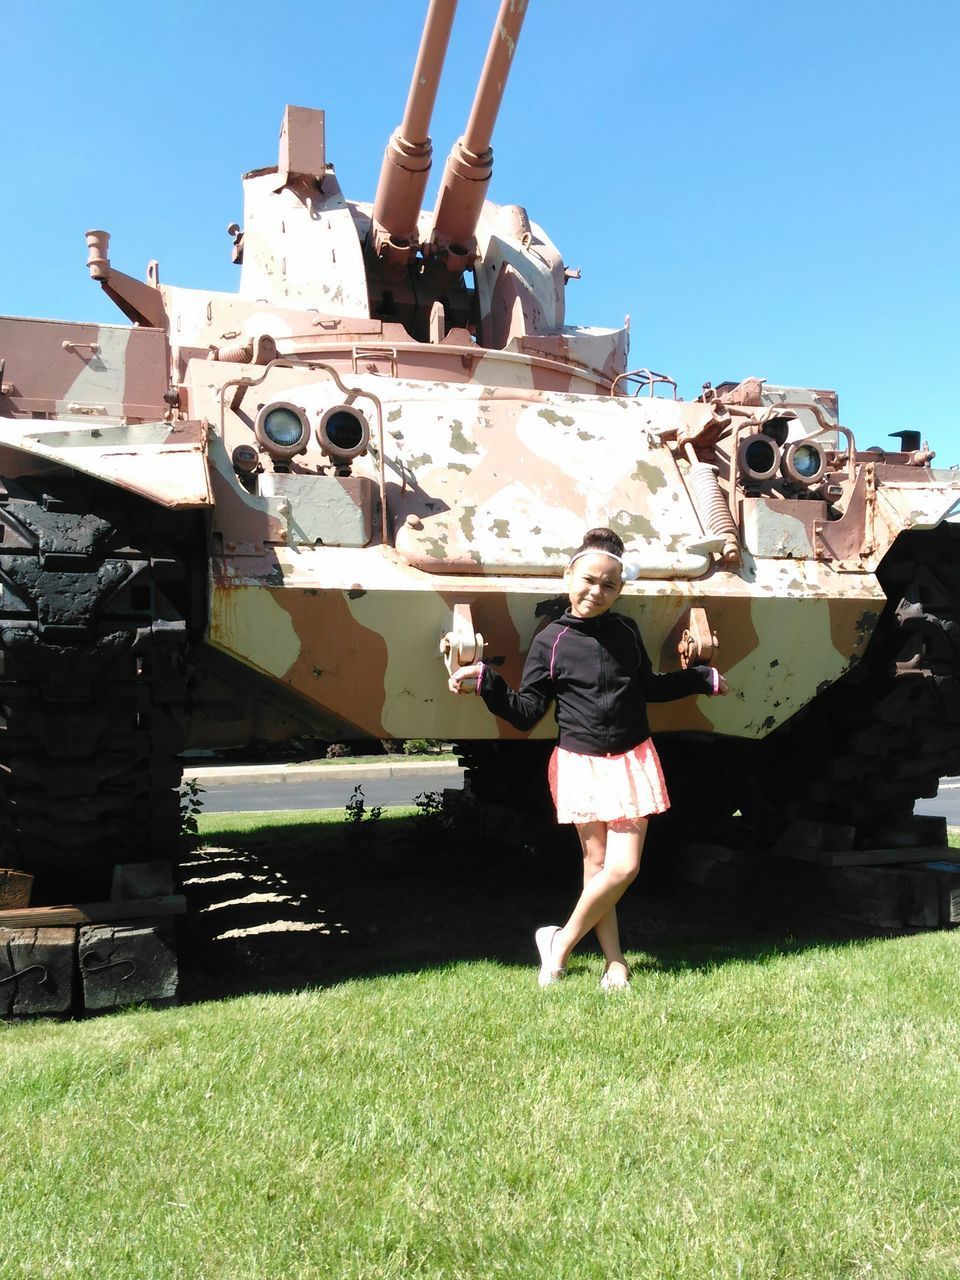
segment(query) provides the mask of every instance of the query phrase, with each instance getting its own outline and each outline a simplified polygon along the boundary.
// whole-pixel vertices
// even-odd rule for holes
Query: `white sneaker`
[[[556,936],[560,931],[560,926],[544,926],[535,931],[535,944],[540,957],[541,966],[538,977],[538,984],[541,988],[553,985],[561,980],[566,975],[566,968],[556,967],[553,962],[553,947]]]

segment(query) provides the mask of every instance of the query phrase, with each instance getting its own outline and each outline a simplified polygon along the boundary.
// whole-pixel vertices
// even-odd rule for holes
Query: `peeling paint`
[[[466,438],[463,431],[463,425],[460,420],[454,419],[451,424],[450,439],[450,444],[452,448],[461,453],[478,453],[478,448],[475,442]]]
[[[625,543],[639,537],[650,544],[658,541],[658,536],[654,527],[646,517],[638,513],[632,513],[620,510],[611,518],[610,527],[620,534]]]
[[[560,415],[551,409],[544,408],[539,411],[539,416],[543,418],[552,425],[574,426],[575,421],[572,416]]]
[[[638,460],[636,468],[631,478],[644,483],[651,494],[657,493],[659,489],[666,487],[667,481],[662,469],[642,460]]]
[[[857,629],[862,633],[872,633],[876,626],[879,619],[879,614],[875,611],[867,610],[857,619],[856,624]]]

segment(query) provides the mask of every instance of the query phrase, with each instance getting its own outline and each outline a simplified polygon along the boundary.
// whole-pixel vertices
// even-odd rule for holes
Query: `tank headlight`
[[[317,442],[322,452],[336,464],[343,466],[367,451],[370,433],[369,423],[361,412],[350,406],[339,405],[326,410],[317,427]]]
[[[258,451],[252,444],[240,444],[233,449],[232,456],[233,469],[240,475],[250,475],[256,472],[260,466],[260,460]]]
[[[781,447],[785,444],[788,436],[790,424],[792,417],[771,417],[763,424],[762,431],[771,438]]]
[[[305,452],[309,438],[310,428],[303,410],[287,402],[275,402],[263,406],[259,412],[255,424],[255,435],[260,444],[273,456],[279,458],[290,458],[297,454]]]
[[[820,445],[811,441],[799,441],[788,445],[783,454],[781,469],[784,478],[794,483],[810,486],[820,481],[825,473],[827,464],[824,451]]]
[[[768,479],[775,474],[779,466],[781,458],[780,450],[777,444],[770,436],[763,433],[758,433],[746,437],[741,440],[738,447],[738,462],[741,475],[750,482],[760,482]]]

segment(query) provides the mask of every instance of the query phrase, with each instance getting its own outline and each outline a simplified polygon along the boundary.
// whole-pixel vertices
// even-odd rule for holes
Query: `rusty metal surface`
[[[402,123],[388,141],[374,203],[371,249],[375,257],[386,259],[391,269],[406,264],[418,247],[417,226],[432,160],[432,146],[429,134],[430,120],[456,9],[456,0],[430,0]]]
[[[167,334],[161,330],[0,316],[0,357],[3,367],[0,395],[0,417],[76,417],[80,422],[122,420],[129,422],[162,418],[169,407],[164,399],[169,385]]]
[[[493,154],[491,144],[494,125],[502,99],[526,9],[525,0],[502,0],[465,130],[450,152],[441,181],[430,239],[429,257],[440,261],[447,270],[460,271],[474,260],[477,222],[492,173]]]

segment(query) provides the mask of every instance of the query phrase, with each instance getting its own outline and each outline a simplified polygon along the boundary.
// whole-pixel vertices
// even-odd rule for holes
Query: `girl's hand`
[[[456,694],[474,694],[476,686],[476,681],[480,674],[482,667],[481,662],[464,667],[459,668],[449,677],[448,684],[450,691]]]
[[[729,686],[726,680],[722,674],[718,672],[718,681],[717,696],[727,694],[729,691]]]

